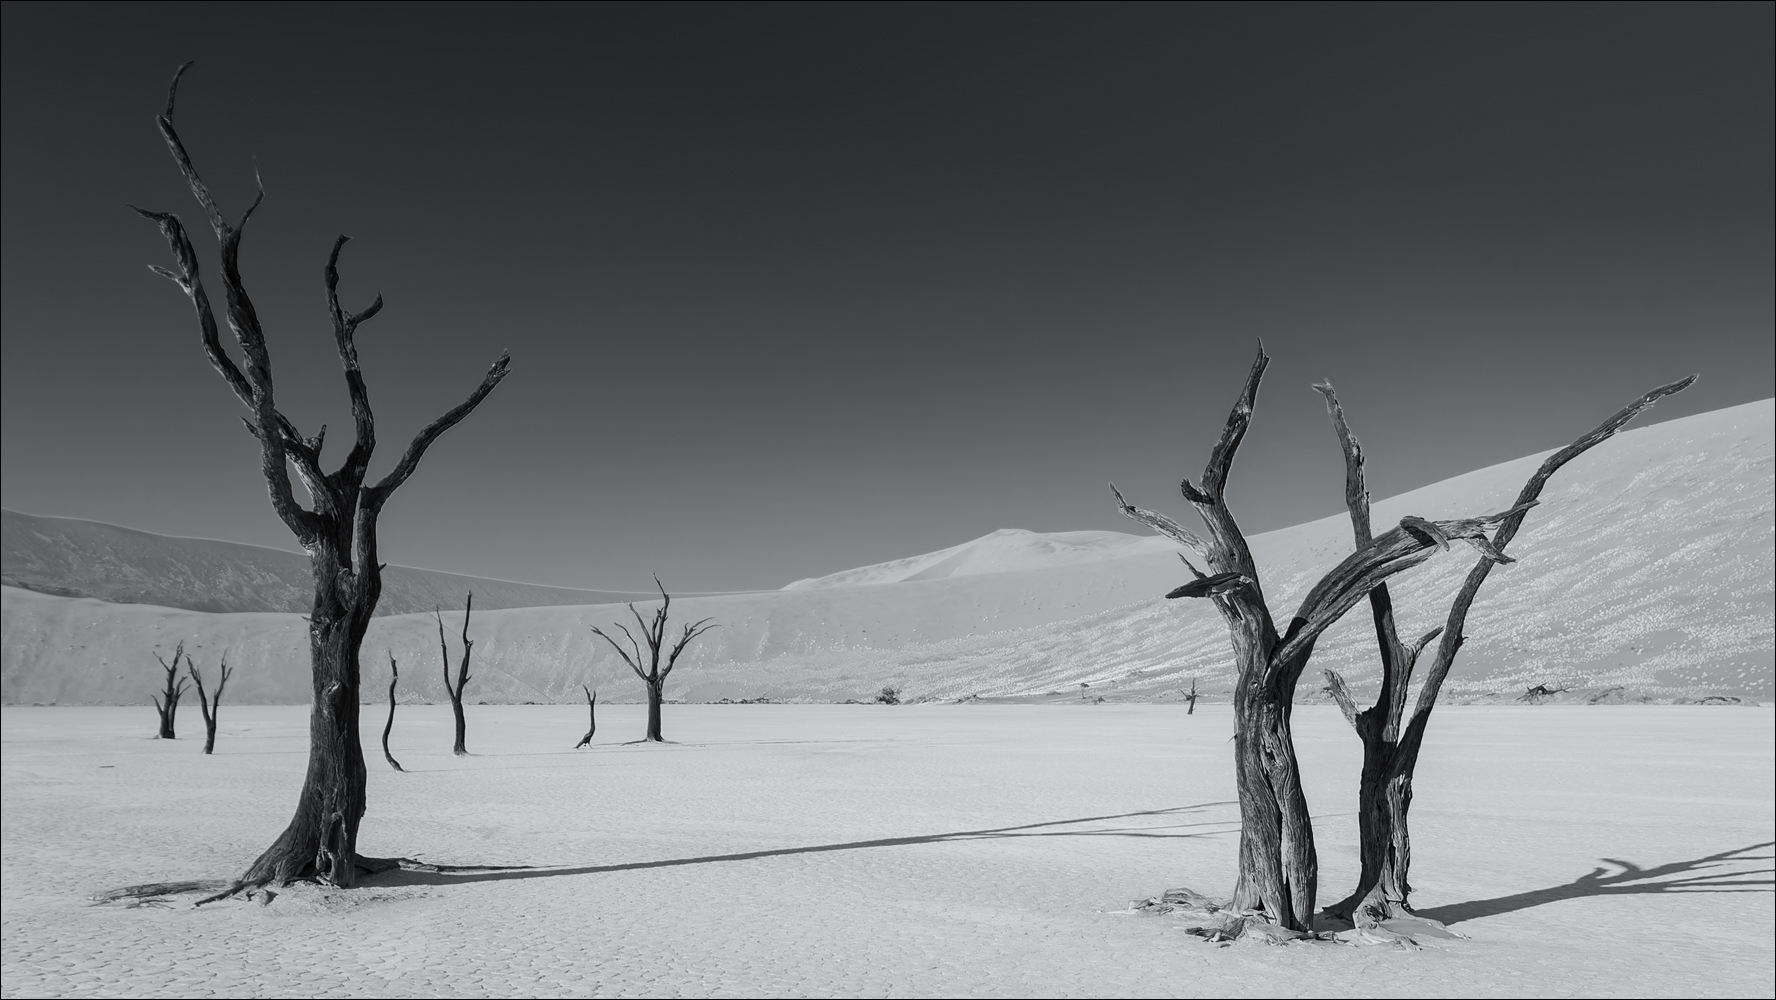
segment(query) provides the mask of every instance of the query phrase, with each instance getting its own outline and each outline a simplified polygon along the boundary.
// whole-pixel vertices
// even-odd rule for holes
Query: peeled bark
[[[326,428],[306,438],[275,405],[271,361],[262,327],[239,270],[239,247],[245,223],[264,196],[263,188],[238,225],[227,222],[196,170],[172,123],[177,85],[189,62],[175,75],[158,126],[177,165],[206,216],[219,244],[227,321],[244,361],[239,366],[221,344],[219,325],[201,279],[196,253],[180,220],[174,214],[136,210],[160,226],[178,269],[152,268],[178,285],[193,303],[206,357],[249,412],[245,427],[260,445],[260,468],[273,508],[310,557],[314,586],[312,610],[308,618],[313,693],[309,765],[290,824],[233,885],[213,899],[272,882],[312,879],[344,887],[354,884],[357,871],[392,868],[394,861],[362,858],[355,852],[359,825],[365,811],[365,769],[358,726],[361,641],[382,591],[376,525],[387,499],[410,478],[433,441],[477,407],[507,375],[510,357],[502,355],[467,399],[419,431],[388,475],[372,484],[365,480],[376,442],[374,420],[355,345],[355,330],[383,308],[380,296],[358,314],[341,309],[337,292],[339,255],[349,237],[337,237],[324,269],[327,305],[354,423],[354,441],[340,468],[327,473],[320,463]],[[312,510],[297,502],[289,475],[293,467],[311,499]]]
[[[200,709],[203,715],[206,731],[206,738],[203,752],[207,755],[213,753],[216,736],[219,713],[219,707],[225,686],[232,673],[224,654],[220,663],[220,679],[212,700],[206,700],[206,693],[201,675],[189,657],[186,658],[188,672],[198,691]]]
[[[1537,502],[1547,480],[1567,462],[1617,433],[1628,421],[1660,399],[1688,387],[1695,375],[1654,389],[1546,460],[1519,493],[1514,509],[1484,545],[1475,545],[1484,555],[1471,570],[1444,623],[1408,645],[1399,640],[1390,590],[1385,583],[1369,592],[1381,664],[1381,687],[1374,705],[1359,711],[1342,677],[1327,670],[1328,691],[1362,740],[1364,755],[1358,798],[1361,871],[1356,889],[1326,911],[1361,926],[1372,926],[1391,918],[1411,915],[1409,874],[1411,858],[1409,819],[1414,774],[1429,719],[1442,685],[1465,638],[1463,627],[1472,602],[1494,565],[1511,561],[1503,552],[1521,526],[1525,512]],[[1330,383],[1315,386],[1323,395],[1346,458],[1346,500],[1358,549],[1371,544],[1370,512],[1362,451]],[[1406,714],[1408,687],[1422,652],[1440,636],[1441,640],[1412,714]]]
[[[694,638],[715,627],[708,618],[683,626],[674,644],[666,650],[665,635],[671,598],[656,578],[663,600],[651,623],[643,619],[632,603],[627,606],[637,622],[648,651],[646,656],[642,653],[641,644],[625,626],[618,624],[613,626],[625,635],[631,647],[627,651],[609,635],[597,627],[592,627],[591,631],[606,641],[644,684],[648,699],[647,729],[642,742],[663,742],[661,723],[664,683],[684,650]],[[665,661],[662,665],[662,651],[665,650]],[[649,665],[645,670],[641,665],[644,661]]]
[[[1209,537],[1205,539],[1167,516],[1128,504],[1112,484],[1118,506],[1126,515],[1175,540],[1207,562],[1207,574],[1179,554],[1194,579],[1166,596],[1211,599],[1228,626],[1238,675],[1234,694],[1236,779],[1242,819],[1239,874],[1230,907],[1294,934],[1309,932],[1316,905],[1317,852],[1290,727],[1294,692],[1320,634],[1388,577],[1420,564],[1458,539],[1481,548],[1486,526],[1520,513],[1516,510],[1477,518],[1432,522],[1412,516],[1357,550],[1316,583],[1284,630],[1278,630],[1262,593],[1260,575],[1245,538],[1224,498],[1234,456],[1249,426],[1268,357],[1260,346],[1244,387],[1209,458],[1200,487],[1184,479],[1180,491],[1201,516]]]

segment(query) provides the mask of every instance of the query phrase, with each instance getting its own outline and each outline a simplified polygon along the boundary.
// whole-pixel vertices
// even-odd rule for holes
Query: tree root
[[[297,882],[324,882],[319,876],[310,875],[278,881],[270,876],[245,878],[237,880],[193,880],[147,883],[120,887],[96,893],[91,897],[96,905],[126,901],[126,907],[168,906],[170,897],[189,894],[208,894],[195,901],[194,908],[244,894],[248,900],[257,897],[262,905],[268,905],[277,894],[267,887],[275,880],[282,886]],[[434,864],[407,857],[379,858],[356,855],[352,864],[359,875],[373,875],[398,869],[434,873],[525,870],[535,866],[469,865]]]
[[[1133,912],[1157,915],[1174,915],[1186,921],[1185,932],[1223,947],[1239,941],[1279,944],[1298,942],[1320,942],[1359,946],[1390,946],[1405,950],[1419,950],[1427,939],[1462,939],[1466,937],[1433,920],[1408,911],[1387,914],[1365,925],[1353,925],[1349,919],[1323,912],[1311,931],[1294,931],[1277,925],[1262,911],[1234,907],[1228,899],[1207,896],[1184,887],[1165,891],[1162,895],[1132,902]]]

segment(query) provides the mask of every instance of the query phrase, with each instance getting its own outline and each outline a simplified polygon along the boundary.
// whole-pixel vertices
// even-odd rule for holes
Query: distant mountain
[[[88,597],[115,603],[147,604],[205,612],[308,612],[312,603],[312,587],[308,557],[295,552],[209,539],[166,536],[94,521],[40,516],[0,510],[0,584],[62,597]],[[477,607],[485,609],[605,603],[647,596],[622,592],[578,590],[479,578],[390,565],[383,574],[383,595],[375,613],[385,615],[430,611],[434,606],[459,607],[472,589]]]
[[[1776,405],[1767,400],[1628,431],[1572,462],[1555,477],[1509,551],[1520,560],[1493,573],[1469,617],[1468,639],[1444,690],[1450,702],[1511,700],[1535,683],[1573,689],[1567,698],[1605,701],[1723,697],[1766,702],[1776,695]],[[1226,700],[1233,682],[1226,628],[1208,602],[1160,598],[1183,579],[1170,545],[1113,531],[1048,535],[1005,530],[951,549],[806,581],[781,591],[674,599],[675,620],[713,616],[721,627],[691,647],[668,683],[668,697],[702,702],[726,697],[826,701],[871,697],[885,685],[899,687],[902,699],[1173,700],[1194,681],[1210,699]],[[9,587],[0,592],[0,699],[10,703],[143,703],[158,670],[150,653],[183,640],[205,665],[226,649],[239,677],[228,690],[243,702],[305,702],[309,686],[305,624],[290,614],[211,614],[31,593]],[[636,700],[640,685],[587,628],[625,619],[620,604],[503,609],[475,615],[475,702],[575,700],[582,681],[599,687],[606,700]],[[1352,549],[1348,518],[1338,515],[1251,538],[1272,606],[1286,619],[1317,577]],[[1378,526],[1411,514],[1437,519],[1503,509],[1543,457],[1537,454],[1447,480],[1375,504]],[[427,668],[401,674],[409,698],[440,700],[435,625],[422,615],[392,615],[373,622],[365,647],[368,676],[382,678],[386,655]],[[1402,631],[1414,635],[1438,623],[1475,556],[1461,545],[1398,578],[1394,591]],[[1338,668],[1362,694],[1377,678],[1371,625],[1360,607],[1323,636],[1298,697],[1319,699],[1320,667]]]

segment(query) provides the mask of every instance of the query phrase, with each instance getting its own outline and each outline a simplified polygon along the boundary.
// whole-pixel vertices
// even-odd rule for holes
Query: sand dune
[[[1494,574],[1470,618],[1468,642],[1445,691],[1455,701],[1509,700],[1534,683],[1566,687],[1580,700],[1771,699],[1775,671],[1772,449],[1776,411],[1768,400],[1628,431],[1562,469],[1511,550],[1521,561]],[[1169,700],[1194,679],[1212,698],[1226,697],[1232,681],[1225,630],[1210,606],[1157,597],[1181,580],[1177,561],[1165,544],[1110,532],[1049,536],[1004,532],[938,553],[832,576],[781,591],[684,598],[673,605],[689,617],[714,616],[722,627],[690,649],[669,684],[669,697],[708,701],[724,697],[830,701],[869,697],[886,684],[901,687],[904,698],[963,698]],[[244,702],[305,702],[309,685],[303,622],[291,614],[218,614],[45,595],[5,588],[3,699],[10,703],[141,703],[157,669],[150,652],[182,640],[206,664],[226,649],[239,672],[233,693]],[[574,700],[583,681],[620,700],[640,697],[639,685],[587,629],[627,616],[620,604],[494,610],[475,617],[477,675],[468,698],[493,702]],[[1335,516],[1252,538],[1273,607],[1291,609],[1318,575],[1350,551],[1348,523]],[[1506,507],[1541,455],[1468,473],[1376,504],[1378,524],[1412,513],[1434,519]],[[365,645],[368,690],[385,677],[387,652],[399,657],[408,698],[441,701],[436,628],[429,616],[396,614],[376,620]],[[1404,576],[1395,589],[1403,632],[1437,624],[1472,555],[1458,549]],[[1337,667],[1361,689],[1376,673],[1364,614],[1350,614],[1321,641],[1314,665]],[[1042,539],[1056,539],[1052,564],[1041,564]],[[1318,698],[1312,676],[1301,696]]]

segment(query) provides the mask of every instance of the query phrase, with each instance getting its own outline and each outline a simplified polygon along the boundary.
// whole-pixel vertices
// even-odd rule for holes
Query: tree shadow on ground
[[[1612,868],[1598,867],[1568,883],[1511,895],[1419,910],[1417,915],[1449,924],[1502,914],[1565,900],[1598,896],[1697,892],[1716,893],[1776,891],[1776,879],[1755,877],[1776,874],[1776,868],[1745,869],[1737,867],[1740,863],[1771,860],[1773,855],[1749,853],[1776,846],[1776,842],[1763,842],[1690,860],[1645,869],[1626,860],[1607,858],[1601,859]],[[1735,866],[1731,870],[1709,871],[1729,865]]]
[[[1184,839],[1216,836],[1238,830],[1238,819],[1158,826],[1127,826],[1107,829],[1069,830],[1055,828],[1125,819],[1177,815],[1237,804],[1232,800],[1177,807],[985,829],[760,850],[722,854],[592,866],[455,871],[403,868],[372,875],[360,881],[363,886],[438,886],[480,882],[598,874],[874,848],[1019,837],[1086,836],[1118,836]],[[1210,826],[1232,827],[1232,831],[1163,832]]]

